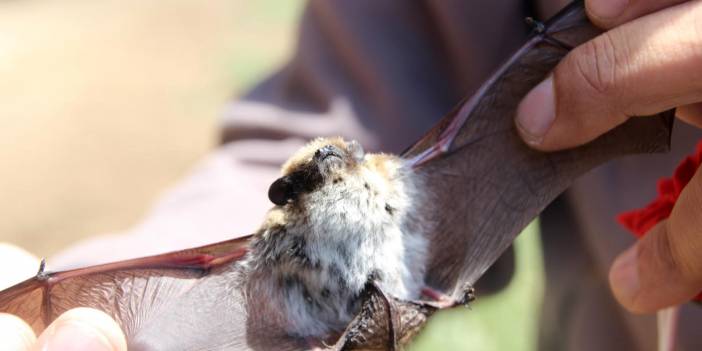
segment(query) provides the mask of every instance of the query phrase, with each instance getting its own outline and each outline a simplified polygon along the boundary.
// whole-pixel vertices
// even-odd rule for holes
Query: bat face
[[[290,216],[301,216],[325,218],[348,217],[348,221],[339,219],[335,225],[342,228],[346,226],[362,226],[371,219],[382,219],[386,222],[398,225],[404,220],[404,213],[412,204],[415,179],[400,157],[388,154],[365,154],[359,143],[336,138],[317,138],[295,153],[282,167],[283,176],[275,181],[269,188],[269,198],[276,206],[271,212],[286,213]],[[335,231],[332,225],[328,231]]]
[[[318,138],[309,143],[289,159],[284,165],[282,170],[283,176],[275,181],[269,188],[269,199],[275,204],[279,206],[294,202],[303,194],[308,194],[324,185],[329,180],[339,182],[344,172],[354,172],[356,167],[364,160],[364,151],[356,141],[347,142],[340,138]]]

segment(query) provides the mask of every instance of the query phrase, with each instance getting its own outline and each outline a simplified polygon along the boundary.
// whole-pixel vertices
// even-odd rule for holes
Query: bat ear
[[[347,143],[347,148],[352,156],[356,162],[362,162],[365,155],[363,148],[360,144],[360,143],[355,140],[351,141]]]
[[[290,199],[294,199],[295,193],[293,190],[293,184],[289,176],[278,178],[269,188],[268,195],[271,202],[272,202],[276,205],[281,206],[285,205]]]

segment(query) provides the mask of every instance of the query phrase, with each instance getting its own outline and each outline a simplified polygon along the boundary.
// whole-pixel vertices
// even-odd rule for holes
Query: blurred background
[[[298,0],[215,0],[203,1],[163,0],[93,0],[47,1],[24,0],[0,2],[0,187],[0,240],[16,244],[41,257],[49,257],[77,240],[96,234],[121,231],[135,224],[162,192],[177,181],[218,142],[218,118],[226,101],[243,92],[287,60],[295,41],[295,27],[305,2]],[[471,311],[461,308],[438,315],[415,343],[415,350],[528,350],[535,349],[540,303],[543,292],[543,270],[537,228],[532,224],[516,243],[517,273],[508,288],[498,294],[480,298]]]
[[[0,240],[18,244],[40,257],[48,257],[75,241],[90,235],[127,229],[138,220],[161,193],[185,174],[218,140],[217,122],[225,101],[242,92],[286,60],[294,43],[295,25],[304,4],[301,0],[271,1],[210,0],[206,2],[179,0],[158,1],[150,0],[98,0],[42,1],[0,1],[0,193],[4,201],[0,202]]]

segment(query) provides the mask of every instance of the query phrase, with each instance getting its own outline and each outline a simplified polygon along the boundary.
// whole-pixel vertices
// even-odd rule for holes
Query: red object
[[[691,179],[699,167],[702,162],[702,141],[700,141],[697,146],[695,153],[687,157],[679,164],[671,178],[663,178],[659,180],[657,185],[658,191],[658,197],[648,205],[643,208],[622,213],[617,216],[617,220],[627,229],[631,231],[634,235],[640,238],[654,226],[661,221],[668,218],[672,211],[674,205],[682,191]],[[702,302],[702,292],[694,299]]]

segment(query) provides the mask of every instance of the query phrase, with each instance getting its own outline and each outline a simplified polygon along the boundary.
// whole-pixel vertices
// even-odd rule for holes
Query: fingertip
[[[585,4],[586,11],[591,20],[598,26],[602,28],[610,28],[619,23],[619,20],[629,5],[629,0],[587,0]]]
[[[695,103],[676,108],[676,117],[691,125],[702,128],[702,103]]]
[[[118,324],[108,315],[98,310],[89,308],[78,308],[67,311],[60,316],[41,334],[37,343],[38,349],[45,351],[73,350],[78,351],[127,351],[126,339]]]
[[[613,263],[609,273],[609,279],[612,290],[615,297],[620,304],[632,312],[644,312],[639,309],[635,302],[641,288],[638,271],[637,256],[637,246],[634,245],[618,256]]]
[[[664,308],[688,302],[702,289],[702,285],[697,272],[692,276],[686,272],[685,267],[693,262],[695,258],[688,257],[675,247],[676,243],[672,236],[680,237],[683,233],[677,232],[671,236],[670,227],[672,217],[659,223],[646,233],[641,239],[619,256],[614,262],[610,270],[609,277],[611,287],[615,297],[623,307],[634,313],[652,313]]]
[[[24,351],[29,350],[36,340],[36,337],[32,329],[28,324],[18,317],[7,313],[0,313],[0,340],[2,340],[2,350],[13,351]]]

